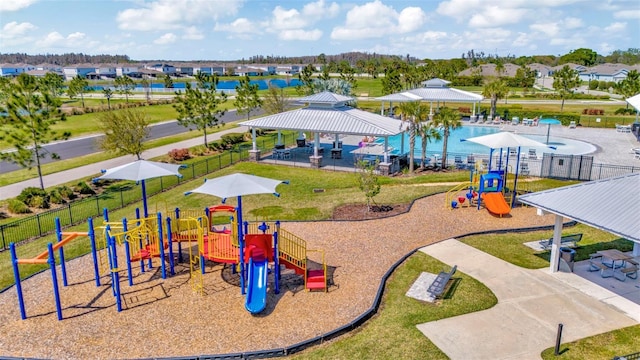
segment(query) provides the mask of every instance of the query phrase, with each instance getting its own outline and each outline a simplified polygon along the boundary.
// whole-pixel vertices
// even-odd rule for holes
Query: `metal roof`
[[[484,96],[477,94],[453,88],[445,87],[425,87],[414,89],[399,93],[392,94],[376,98],[376,100],[387,101],[445,101],[468,102],[481,102]]]
[[[327,133],[358,135],[391,136],[396,135],[402,132],[402,120],[391,118],[345,106],[324,107],[310,106],[238,123],[241,125],[256,128],[283,130],[309,131]]]
[[[640,243],[640,172],[623,176],[582,183],[575,185],[522,195],[517,199],[524,203],[552,213],[566,217],[595,228],[603,230],[632,241]]]
[[[328,91],[324,91],[319,93],[314,94],[304,97],[296,99],[297,103],[298,102],[313,104],[333,104],[349,102],[355,99],[352,97],[346,96],[334,93]]]

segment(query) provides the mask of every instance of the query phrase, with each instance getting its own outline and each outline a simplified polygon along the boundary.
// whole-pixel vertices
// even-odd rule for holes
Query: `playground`
[[[193,289],[190,262],[175,262],[175,275],[162,278],[162,268],[156,258],[153,269],[141,272],[139,266],[132,266],[132,287],[128,284],[125,266],[122,262],[120,285],[122,311],[118,313],[109,275],[101,275],[102,286],[96,287],[92,256],[88,255],[65,263],[69,286],[59,288],[59,295],[63,320],[58,322],[50,271],[45,271],[21,282],[27,319],[22,321],[14,287],[0,294],[0,329],[7,335],[0,340],[1,354],[22,357],[53,358],[114,359],[234,353],[286,347],[325,333],[353,321],[372,305],[382,277],[395,262],[413,249],[463,234],[477,231],[551,225],[552,218],[535,216],[535,209],[519,207],[510,210],[512,216],[499,218],[486,211],[467,209],[455,213],[439,211],[447,195],[441,194],[416,200],[407,213],[385,219],[362,221],[284,222],[280,228],[304,239],[308,248],[324,249],[329,282],[328,291],[306,291],[304,279],[292,269],[282,270],[279,295],[274,292],[273,272],[267,276],[266,308],[255,315],[248,311],[239,287],[239,276],[230,264],[205,262],[201,291]],[[181,249],[186,258],[189,252],[186,245]],[[121,261],[126,256],[120,251]]]

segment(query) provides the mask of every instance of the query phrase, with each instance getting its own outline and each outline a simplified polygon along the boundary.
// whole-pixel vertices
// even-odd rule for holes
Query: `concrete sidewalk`
[[[491,309],[418,325],[418,329],[422,332],[451,359],[540,359],[540,353],[545,349],[554,346],[559,322],[564,325],[562,339],[564,343],[639,323],[617,308],[570,286],[552,275],[546,270],[532,270],[520,268],[453,239],[443,242],[425,247],[422,251],[451,266],[457,265],[459,270],[473,277],[491,289],[498,298],[498,304]],[[627,301],[625,310],[640,314],[640,306]]]
[[[43,180],[45,188],[56,186],[78,179],[83,179],[94,175],[99,176],[102,169],[107,169],[135,161],[137,157],[130,155],[115,158],[100,162],[90,164],[80,167],[44,176]],[[199,137],[146,150],[142,154],[142,159],[150,159],[159,156],[165,155],[172,149],[188,148],[204,144],[204,136]],[[2,187],[0,187],[0,200],[2,200],[16,197],[25,187],[40,187],[40,183],[38,178],[35,178]],[[228,133],[246,132],[249,128],[241,126],[210,134],[206,137],[209,142],[219,140],[224,135]]]

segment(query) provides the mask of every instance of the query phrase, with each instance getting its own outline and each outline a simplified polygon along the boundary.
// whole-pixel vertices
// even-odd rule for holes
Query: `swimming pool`
[[[457,154],[489,154],[489,148],[485,146],[469,142],[462,142],[459,140],[480,136],[492,134],[502,131],[501,127],[473,126],[465,126],[451,131],[447,144],[447,152]],[[547,147],[534,148],[540,153],[546,152],[548,153],[580,155],[590,153],[596,151],[596,147],[588,143],[577,140],[550,136],[549,141],[549,145],[555,147],[555,150]],[[388,138],[388,144],[392,149],[391,154],[402,154],[402,134]],[[427,144],[427,155],[431,156],[442,153],[443,141],[432,141]],[[416,137],[414,153],[414,157],[420,157],[422,152],[422,138]],[[541,135],[523,134],[518,134],[543,143],[546,141],[546,136]],[[409,138],[408,134],[404,134],[404,152],[409,152]],[[525,153],[528,151],[529,147],[522,147],[520,152]],[[376,140],[377,143],[384,144],[384,139],[380,138]]]

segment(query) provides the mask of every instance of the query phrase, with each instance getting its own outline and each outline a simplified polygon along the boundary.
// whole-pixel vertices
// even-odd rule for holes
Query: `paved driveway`
[[[450,265],[458,265],[458,269],[483,283],[494,292],[498,299],[498,304],[491,309],[418,325],[418,329],[452,359],[540,359],[540,354],[544,349],[554,346],[559,322],[564,325],[562,341],[567,342],[620,328],[637,324],[635,320],[614,307],[569,286],[543,270],[531,270],[520,268],[453,239],[425,247],[422,251]]]

